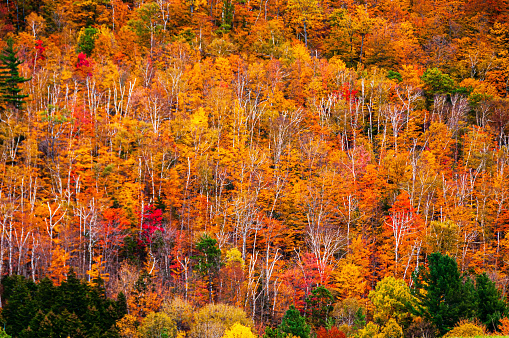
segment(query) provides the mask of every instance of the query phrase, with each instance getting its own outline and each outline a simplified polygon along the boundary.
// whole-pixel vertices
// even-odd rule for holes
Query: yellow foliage
[[[189,123],[190,123],[190,129],[194,131],[202,131],[206,129],[207,129],[208,123],[208,113],[202,108],[204,107],[200,107],[191,115]]]
[[[334,284],[333,288],[337,291],[340,298],[361,297],[365,293],[366,289],[366,281],[363,273],[362,268],[355,264],[347,262],[348,263],[341,264],[339,268],[334,271],[332,276],[334,280]]]
[[[93,281],[99,277],[106,283],[109,279],[109,273],[103,273],[104,267],[105,261],[102,261],[102,255],[100,255],[93,258],[94,263],[92,265],[90,270],[87,270],[87,273],[90,277],[91,283],[94,284],[96,283]]]
[[[402,77],[403,83],[414,86],[415,87],[422,87],[422,80],[421,82],[422,71],[415,65],[402,65],[402,69],[400,73]]]
[[[179,330],[189,330],[193,322],[193,318],[194,310],[193,306],[187,301],[183,299],[177,297],[170,301],[164,303],[161,310],[165,313],[176,323]]]
[[[225,335],[224,333],[223,338],[256,338],[256,335],[253,334],[250,328],[242,325],[238,323],[236,323],[228,330],[226,330]]]
[[[383,279],[377,284],[376,289],[369,293],[369,297],[374,307],[373,319],[378,322],[387,323],[394,319],[400,322],[404,320],[412,317],[412,315],[407,308],[407,304],[416,304],[416,299],[410,292],[410,290],[403,279],[397,279],[391,276],[390,276]]]
[[[401,327],[394,319],[390,319],[387,323],[382,329],[380,333],[375,337],[378,338],[403,338],[403,331]]]
[[[242,253],[235,247],[232,248],[226,252],[226,265],[228,266],[233,264],[236,262],[240,263],[241,267],[244,268],[245,263],[243,258],[242,257]]]
[[[223,304],[208,304],[199,310],[194,317],[195,321],[190,333],[193,337],[213,334],[215,335],[220,334],[220,337],[224,332],[224,331],[231,328],[236,323],[250,327],[252,326],[252,321],[247,316],[245,312],[240,308]]]
[[[116,322],[116,325],[119,330],[120,336],[123,338],[136,338],[140,337],[136,327],[137,325],[137,319],[133,316],[128,314],[123,317],[123,318]]]
[[[63,249],[57,244],[51,252],[51,264],[49,268],[50,276],[55,285],[60,285],[61,282],[66,278],[65,275],[68,272],[69,268],[66,264],[70,257],[70,254]]]
[[[169,337],[175,337],[177,333],[177,329],[174,321],[166,314],[161,312],[156,313],[152,311],[142,322],[138,329],[140,336],[144,338],[157,338],[162,337],[164,333]]]
[[[472,337],[484,335],[485,331],[485,327],[481,324],[476,323],[466,320],[461,320],[455,327],[444,336],[444,338],[448,337],[452,338],[453,337]]]
[[[377,336],[380,330],[380,327],[376,324],[372,322],[369,322],[365,327],[360,330],[359,331],[356,337],[359,338],[372,338]]]

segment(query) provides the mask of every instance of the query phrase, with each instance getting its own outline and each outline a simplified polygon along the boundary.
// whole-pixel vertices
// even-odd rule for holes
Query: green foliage
[[[119,292],[118,296],[117,294],[116,310],[116,314],[117,318],[121,318],[127,314],[128,312],[127,298],[126,297],[123,292]]]
[[[490,280],[486,273],[476,276],[476,297],[478,302],[477,311],[477,318],[493,333],[500,324],[500,320],[506,313],[507,308],[499,290],[497,290],[495,283]]]
[[[56,288],[49,279],[45,278],[38,285],[20,276],[6,277],[2,282],[4,290],[3,297],[6,303],[2,313],[2,319],[5,324],[6,332],[14,337],[95,337],[100,336],[117,337],[115,323],[125,312],[125,298],[123,306],[120,294],[117,302],[106,298],[104,289],[99,282],[96,286],[91,286],[85,282],[77,279],[75,273],[70,271],[65,281]]]
[[[387,74],[387,78],[394,80],[397,82],[401,82],[402,81],[402,77],[400,73],[392,70],[389,70]]]
[[[234,10],[235,10],[233,2],[230,0],[223,0],[222,15],[222,22],[221,29],[225,32],[227,32],[233,28],[233,18]]]
[[[267,326],[264,333],[263,338],[278,338],[278,336],[280,336],[279,330],[276,328],[274,328]]]
[[[454,90],[456,86],[453,79],[447,74],[442,73],[438,68],[431,68],[426,70],[422,76],[422,80],[426,86],[426,90],[427,94],[431,95],[440,94],[451,94]]]
[[[307,304],[307,320],[314,328],[325,327],[328,321],[329,317],[332,313],[333,309],[334,298],[328,289],[323,286],[319,286],[313,289],[311,293],[305,300]]]
[[[351,297],[345,299],[338,303],[334,306],[333,315],[335,319],[337,325],[346,325],[350,327],[355,330],[362,328],[366,325],[366,318],[365,311],[359,300],[355,298]]]
[[[209,236],[208,234],[203,234],[200,238],[196,245],[196,248],[198,252],[197,256],[193,257],[197,262],[196,268],[202,275],[207,277],[208,282],[209,296],[209,301],[212,302],[212,298],[213,280],[219,271],[221,264],[220,260],[221,256],[221,251],[217,245],[217,241]]]
[[[409,326],[413,318],[412,309],[417,305],[417,299],[411,293],[409,288],[406,284],[404,280],[395,278],[391,276],[383,279],[377,284],[376,289],[369,293],[369,297],[374,306],[374,310],[373,319],[379,324],[383,325],[392,319],[394,319],[405,327]]]
[[[7,334],[3,328],[0,328],[0,338],[11,338],[11,336]]]
[[[163,26],[158,19],[160,10],[156,2],[147,2],[136,9],[136,16],[127,23],[130,27],[136,34],[138,36],[140,45],[144,45],[147,47],[151,48],[154,42],[154,38],[160,34],[163,30]]]
[[[180,41],[184,41],[192,45],[196,37],[196,35],[192,29],[186,28],[178,34],[175,38],[175,40]]]
[[[84,53],[89,57],[90,57],[95,47],[95,41],[99,32],[98,29],[92,27],[88,27],[86,28],[82,28],[79,35],[78,42],[78,52],[82,52]]]
[[[141,336],[141,337],[152,338],[171,338],[175,337],[177,333],[177,329],[175,323],[167,314],[160,312],[158,313],[152,312],[145,318],[144,318],[138,330]]]
[[[28,280],[21,276],[13,276],[3,279],[2,284],[4,290],[2,296],[6,303],[1,313],[3,322],[5,323],[5,329],[8,334],[16,334],[23,331],[30,324],[30,320],[36,315],[39,304],[34,299],[34,293],[37,287],[33,281]]]
[[[310,334],[310,327],[306,322],[305,318],[301,316],[298,310],[292,305],[286,312],[283,318],[281,323],[278,328],[279,332],[285,333],[287,334],[291,334],[298,337],[304,338],[308,338]]]
[[[1,100],[9,106],[20,109],[25,102],[24,99],[29,95],[20,95],[21,88],[18,88],[19,84],[29,81],[30,79],[21,77],[18,70],[18,66],[22,63],[16,56],[17,52],[14,48],[14,43],[12,38],[8,38],[6,47],[2,51],[0,55],[0,86]]]
[[[471,281],[462,282],[458,269],[456,261],[451,257],[438,253],[434,253],[428,256],[429,269],[427,271],[421,267],[419,277],[416,281],[416,288],[420,301],[419,314],[427,319],[434,324],[441,334],[445,334],[458,322],[460,318],[472,318],[475,314],[475,310],[476,306],[474,290]]]
[[[221,252],[217,245],[217,241],[209,236],[208,234],[203,234],[200,238],[196,245],[196,249],[198,250],[199,254],[194,257],[197,261],[197,268],[203,275],[210,274],[211,270],[218,270],[220,266],[220,262]]]

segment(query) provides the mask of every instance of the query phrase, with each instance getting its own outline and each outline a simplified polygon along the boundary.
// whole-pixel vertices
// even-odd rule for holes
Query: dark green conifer
[[[477,317],[492,333],[500,324],[500,320],[506,313],[506,307],[505,302],[494,282],[490,280],[486,273],[484,273],[477,276],[476,281],[476,294],[478,303],[477,310]]]
[[[128,309],[127,305],[127,301],[126,297],[123,292],[119,292],[115,306],[116,313],[117,317],[117,319],[120,319],[127,314]]]
[[[25,102],[24,99],[29,96],[20,94],[21,90],[18,85],[31,79],[21,77],[18,70],[18,66],[22,63],[16,56],[17,50],[14,49],[14,43],[11,37],[7,41],[7,46],[2,51],[0,55],[0,89],[1,99],[7,107],[13,107],[20,110]]]
[[[319,286],[312,290],[311,294],[306,298],[307,308],[307,319],[310,324],[316,329],[321,327],[325,327],[333,310],[334,299],[332,295],[328,289],[323,286]]]
[[[468,279],[463,282],[455,260],[449,256],[438,253],[432,253],[428,258],[429,267],[428,272],[421,267],[419,277],[416,281],[417,289],[421,289],[426,292],[421,292],[417,291],[416,294],[421,300],[421,307],[419,315],[423,316],[435,326],[442,335],[451,330],[460,319],[471,319],[475,317],[475,291],[472,281]]]
[[[3,297],[6,303],[1,313],[3,322],[5,323],[6,332],[11,335],[16,335],[29,325],[30,320],[33,318],[37,311],[36,303],[33,299],[32,293],[36,287],[35,283],[21,276],[9,276],[2,281],[3,289],[4,287]]]
[[[199,241],[197,242],[196,247],[200,254],[194,257],[197,261],[197,268],[199,272],[203,275],[207,277],[208,288],[209,292],[209,302],[212,302],[213,280],[216,276],[219,271],[221,265],[220,260],[221,255],[221,251],[217,245],[217,241],[206,234],[201,236]]]
[[[285,314],[283,318],[281,323],[278,328],[279,332],[293,335],[302,338],[308,338],[310,334],[310,327],[306,322],[305,318],[301,316],[298,310],[297,310],[292,304]]]

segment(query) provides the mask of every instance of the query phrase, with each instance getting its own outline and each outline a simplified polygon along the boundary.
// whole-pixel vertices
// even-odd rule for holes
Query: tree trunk
[[[307,49],[308,44],[307,41],[307,31],[306,20],[304,17],[303,21],[304,31],[305,45]]]
[[[364,39],[365,35],[364,33],[361,37],[361,42],[360,57],[359,62],[362,63],[363,49]]]

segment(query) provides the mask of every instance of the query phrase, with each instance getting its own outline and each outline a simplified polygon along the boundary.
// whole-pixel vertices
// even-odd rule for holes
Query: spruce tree
[[[320,327],[326,327],[329,317],[333,310],[334,299],[332,295],[328,289],[323,286],[319,286],[313,289],[311,293],[305,300],[307,304],[307,319],[310,324],[316,329]]]
[[[492,333],[500,324],[500,319],[506,315],[506,307],[505,302],[500,292],[496,287],[495,283],[488,277],[486,273],[484,273],[477,276],[476,281],[476,295],[478,300],[477,313],[478,318]]]
[[[282,333],[291,334],[297,337],[304,338],[309,338],[310,332],[310,327],[306,322],[305,318],[301,316],[298,310],[297,310],[292,304],[285,314],[283,318],[281,323],[278,328],[279,332]]]
[[[21,90],[18,85],[22,83],[31,80],[21,77],[18,70],[18,66],[22,63],[16,56],[17,50],[14,49],[14,43],[11,37],[7,41],[7,46],[2,51],[0,55],[0,88],[1,100],[8,106],[20,109],[25,102],[24,99],[29,96],[20,94]]]
[[[30,320],[33,318],[37,311],[36,303],[33,298],[33,292],[36,288],[36,284],[22,276],[10,276],[2,279],[3,293],[3,299],[6,303],[1,313],[2,320],[5,324],[5,329],[8,334],[15,335],[20,332],[29,325]]]
[[[196,245],[197,251],[199,251],[199,254],[193,258],[197,260],[197,269],[202,275],[207,277],[208,288],[209,294],[209,302],[212,302],[213,280],[216,276],[221,266],[220,257],[221,259],[221,251],[217,245],[217,241],[206,234],[203,234],[200,238]]]
[[[418,314],[430,321],[438,330],[441,335],[451,330],[458,321],[463,318],[468,319],[475,317],[475,308],[477,304],[475,300],[475,291],[472,281],[467,279],[464,283],[458,269],[457,262],[449,256],[438,253],[432,253],[428,258],[428,272],[423,268],[420,269],[419,277],[416,281],[416,295],[420,298],[421,304]],[[425,292],[418,291],[420,289]]]

